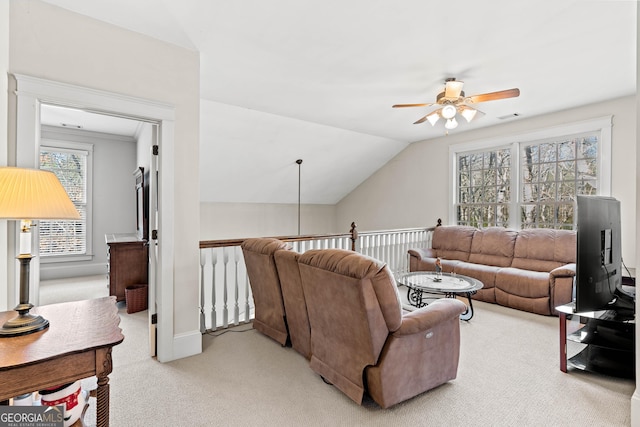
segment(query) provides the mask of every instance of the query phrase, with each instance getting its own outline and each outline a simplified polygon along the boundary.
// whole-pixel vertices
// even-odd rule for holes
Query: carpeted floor
[[[474,301],[475,317],[469,322],[461,322],[461,353],[457,379],[384,411],[366,397],[363,406],[358,406],[332,386],[326,384],[310,369],[306,360],[291,348],[285,348],[246,325],[216,336],[204,335],[203,354],[167,363],[160,363],[148,356],[147,311],[127,315],[124,305],[120,304],[121,324],[125,337],[124,342],[113,350],[114,370],[110,377],[111,391],[111,426],[385,426],[408,425],[431,426],[630,426],[630,401],[636,384],[632,381],[575,371],[566,374],[559,371],[558,318],[537,315]],[[90,408],[87,420],[90,425],[96,417]]]
[[[94,276],[86,276],[74,278],[41,281],[39,293],[39,305],[44,305],[56,303],[104,297],[109,296],[108,278],[104,275],[98,275]]]

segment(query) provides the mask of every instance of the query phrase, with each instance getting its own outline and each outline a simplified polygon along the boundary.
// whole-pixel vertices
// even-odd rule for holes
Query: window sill
[[[93,259],[93,255],[71,255],[49,256],[40,256],[40,264],[58,263],[71,262],[76,262],[89,261]]]

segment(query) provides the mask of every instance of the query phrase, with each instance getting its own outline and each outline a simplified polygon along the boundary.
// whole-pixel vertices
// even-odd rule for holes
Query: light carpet
[[[634,381],[609,377],[573,370],[565,374],[559,370],[559,348],[558,318],[541,316],[482,302],[474,302],[475,315],[470,322],[461,321],[461,353],[457,379],[384,411],[366,396],[362,406],[357,405],[332,386],[326,384],[309,368],[307,360],[289,347],[283,347],[245,324],[218,336],[203,335],[203,354],[167,363],[160,363],[148,356],[147,311],[127,315],[124,304],[119,304],[125,341],[113,349],[114,372],[110,375],[111,395],[111,426],[378,426],[405,425],[430,426],[630,426],[630,402],[635,386]],[[86,420],[90,425],[95,422],[95,408],[90,408]],[[84,382],[95,387],[95,378]]]

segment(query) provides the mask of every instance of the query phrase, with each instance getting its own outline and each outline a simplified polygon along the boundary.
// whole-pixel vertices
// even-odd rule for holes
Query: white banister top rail
[[[396,234],[412,232],[422,232],[420,231],[432,232],[438,226],[442,224],[441,219],[438,219],[436,226],[385,230],[381,230],[362,232],[357,231],[357,225],[354,223],[351,224],[351,229],[349,233],[318,234],[279,236],[272,236],[268,238],[274,238],[286,242],[295,242],[319,240],[347,238],[351,239],[353,243],[352,250],[355,250],[355,244],[359,236],[374,235],[381,235]],[[248,237],[243,238],[239,238],[212,240],[203,240],[199,242],[199,249],[233,246],[240,246]]]

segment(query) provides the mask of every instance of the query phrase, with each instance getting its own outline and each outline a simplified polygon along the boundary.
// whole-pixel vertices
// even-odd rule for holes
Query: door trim
[[[126,117],[137,120],[158,123],[160,128],[158,142],[161,146],[159,160],[159,205],[158,224],[159,230],[158,273],[155,285],[156,302],[159,321],[157,325],[157,350],[158,361],[174,360],[174,300],[173,296],[174,282],[173,260],[174,234],[173,220],[174,216],[174,167],[173,163],[175,108],[171,105],[143,99],[18,74],[14,74],[17,91],[16,166],[33,168],[37,168],[40,139],[40,103],[47,103],[81,109],[102,114],[108,114]],[[16,278],[14,285],[7,288],[8,301],[16,301],[18,285],[15,264],[9,266],[10,271],[8,276]],[[30,289],[30,295],[38,297],[39,268],[32,266]],[[8,257],[15,257],[18,250],[15,246],[8,248]],[[18,233],[17,226],[10,224],[14,229],[11,233]]]

